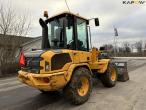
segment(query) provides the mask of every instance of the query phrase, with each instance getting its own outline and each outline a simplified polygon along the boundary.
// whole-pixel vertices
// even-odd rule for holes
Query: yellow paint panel
[[[25,74],[25,72],[21,71],[19,71],[19,73],[18,77],[20,81],[28,85],[39,89],[46,90],[50,91],[57,90],[60,88],[63,88],[67,83],[67,82],[64,75],[67,73],[65,72],[61,72],[50,74],[43,74],[45,75],[41,74],[35,74],[29,73]],[[48,81],[50,82],[45,82],[44,78],[48,78],[49,79]]]

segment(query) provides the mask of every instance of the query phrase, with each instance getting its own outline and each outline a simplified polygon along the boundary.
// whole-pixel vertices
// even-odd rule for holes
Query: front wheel
[[[64,89],[65,94],[69,100],[71,100],[73,104],[81,104],[85,102],[89,99],[92,89],[92,80],[90,72],[88,69],[82,67],[77,69],[73,72],[73,75],[69,83],[68,84]]]
[[[107,87],[112,87],[116,85],[117,77],[117,69],[115,64],[113,63],[109,63],[108,67],[105,73],[104,74],[100,74],[99,77],[99,78],[104,86]]]

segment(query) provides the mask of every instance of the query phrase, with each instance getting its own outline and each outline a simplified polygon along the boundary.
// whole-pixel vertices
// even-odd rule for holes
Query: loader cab
[[[89,22],[88,19],[86,19],[77,15],[70,13],[67,12],[60,14],[53,17],[49,18],[45,21],[46,26],[42,26],[43,28],[43,33],[42,38],[43,36],[42,43],[42,48],[45,49],[50,49],[48,48],[55,49],[67,49],[83,51],[89,51],[89,44],[88,31],[87,26]],[[42,24],[41,22],[40,24]]]

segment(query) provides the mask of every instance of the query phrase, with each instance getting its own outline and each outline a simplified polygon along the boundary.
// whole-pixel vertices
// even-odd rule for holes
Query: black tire
[[[99,78],[104,86],[107,87],[112,87],[116,85],[117,79],[117,69],[115,64],[113,63],[109,63],[108,67],[105,73],[103,74],[99,74]],[[116,72],[114,73],[115,75],[114,79],[113,77],[112,79],[112,72],[109,70],[114,69],[112,70]]]
[[[89,70],[85,68],[81,67],[77,69],[73,72],[73,75],[70,81],[64,89],[64,92],[66,96],[73,104],[77,105],[82,104],[88,100],[90,96],[92,89],[92,78]],[[85,78],[88,83],[87,82],[88,87],[87,88],[89,89],[86,89],[86,92],[84,91],[82,91],[84,95],[82,97],[79,93],[79,89],[83,87],[84,85],[82,81],[80,80],[82,79]],[[85,95],[84,93],[85,92]]]

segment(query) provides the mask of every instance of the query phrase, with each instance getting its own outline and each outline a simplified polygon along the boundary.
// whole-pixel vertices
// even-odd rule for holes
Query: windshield
[[[64,19],[62,18],[60,19],[56,19],[50,22],[49,21],[48,27],[49,31],[48,29],[48,35],[50,43],[50,46],[53,47],[57,47],[62,44],[60,43],[63,42],[63,23]]]
[[[73,49],[73,45],[74,47],[73,43],[72,46],[71,44],[73,41],[73,24],[72,22],[68,23],[70,22],[65,22],[67,21],[66,17],[62,17],[62,18],[57,19],[59,18],[52,20],[54,21],[50,21],[48,24],[48,35],[51,48],[64,48]]]

